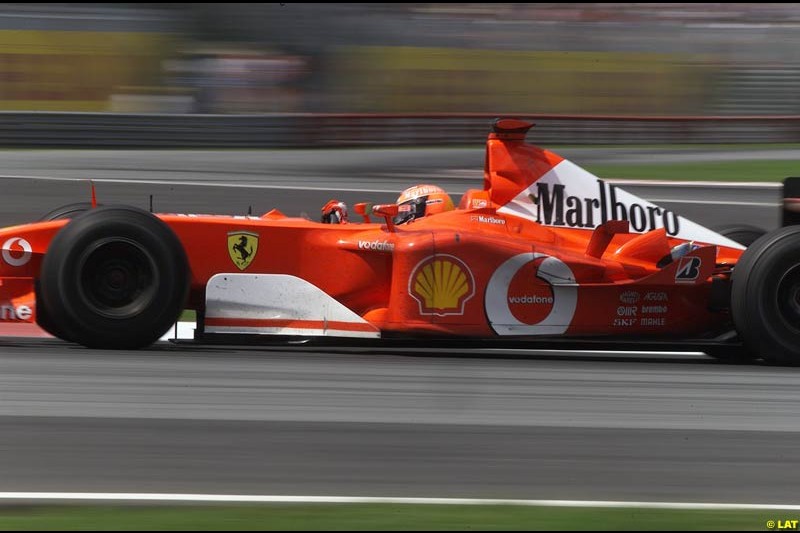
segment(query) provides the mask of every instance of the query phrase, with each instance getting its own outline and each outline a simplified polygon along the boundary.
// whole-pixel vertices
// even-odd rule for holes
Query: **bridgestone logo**
[[[565,185],[537,182],[536,187],[536,194],[529,194],[529,198],[537,207],[537,220],[541,223],[554,226],[564,226],[574,228],[593,228],[610,220],[628,220],[633,230],[637,232],[645,232],[664,227],[669,236],[676,236],[680,230],[679,216],[670,210],[652,205],[644,205],[633,203],[629,205],[617,200],[617,188],[598,179],[597,184],[598,188],[596,197],[586,197],[570,196],[565,194]]]
[[[0,305],[0,320],[16,320],[25,321],[31,319],[33,313],[30,307],[25,305],[16,306],[8,305]]]
[[[552,304],[554,300],[552,297],[542,297],[534,295],[524,295],[522,296],[510,296],[508,299],[510,304]]]
[[[394,250],[395,244],[387,241],[368,241],[358,240],[358,248],[363,249],[377,251],[386,251],[390,252]]]

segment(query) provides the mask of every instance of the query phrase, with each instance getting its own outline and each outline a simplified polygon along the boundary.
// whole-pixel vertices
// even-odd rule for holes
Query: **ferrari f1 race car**
[[[125,206],[104,206],[0,230],[0,325],[35,325],[62,339],[95,348],[133,349],[150,345],[168,331],[184,309],[196,309],[195,341],[251,342],[270,339],[325,338],[420,339],[547,341],[602,339],[622,347],[662,341],[677,342],[718,357],[757,358],[780,364],[800,364],[800,226],[789,226],[767,234],[748,247],[604,181],[554,153],[524,142],[530,123],[514,119],[496,119],[487,140],[483,187],[464,194],[458,207],[408,221],[400,205],[355,205],[364,221],[333,224],[286,216],[276,209],[261,216],[155,214]]]

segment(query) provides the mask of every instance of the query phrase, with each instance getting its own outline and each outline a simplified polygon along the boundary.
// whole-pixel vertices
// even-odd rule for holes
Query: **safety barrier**
[[[0,147],[154,148],[217,148],[324,147],[434,145],[482,145],[492,119],[499,115],[471,114],[382,115],[330,114],[202,115],[24,112],[0,112]],[[800,116],[692,117],[651,117],[524,115],[504,114],[532,120],[537,125],[527,137],[538,144],[636,144],[669,143],[800,143]]]

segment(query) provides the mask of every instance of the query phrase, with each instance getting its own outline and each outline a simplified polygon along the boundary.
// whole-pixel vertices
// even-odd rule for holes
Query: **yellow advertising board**
[[[652,114],[690,112],[707,94],[710,68],[674,54],[604,52],[526,51],[417,47],[347,47],[336,54],[333,96],[339,110],[358,112],[485,112],[594,114],[611,113]]]
[[[0,110],[77,111],[108,111],[110,97],[118,86],[158,84],[162,60],[170,54],[173,45],[171,36],[161,33],[129,32],[0,30]]]

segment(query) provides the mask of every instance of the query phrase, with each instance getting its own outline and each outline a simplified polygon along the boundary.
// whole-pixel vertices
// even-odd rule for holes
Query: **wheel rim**
[[[120,238],[99,240],[82,254],[79,266],[80,277],[79,284],[81,296],[85,304],[98,314],[110,318],[129,318],[137,315],[147,308],[156,296],[159,276],[155,263],[151,255],[139,244],[131,240]]]
[[[778,306],[781,317],[789,326],[800,332],[800,265],[795,265],[783,274],[779,283],[777,293]]]

